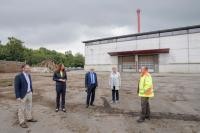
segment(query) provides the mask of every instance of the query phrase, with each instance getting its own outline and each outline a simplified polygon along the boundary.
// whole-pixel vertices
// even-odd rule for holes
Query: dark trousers
[[[87,88],[87,99],[86,104],[88,105],[90,105],[88,104],[93,105],[93,103],[95,99],[95,94],[96,86],[95,85],[91,85],[91,86]]]
[[[149,118],[150,116],[150,109],[149,98],[147,97],[141,97],[141,106],[142,110],[141,115],[141,119]]]
[[[117,100],[118,102],[119,98],[119,91],[115,89],[115,86],[113,86],[112,93],[112,99],[113,101]]]
[[[60,106],[60,98],[61,100],[61,107],[62,109],[65,108],[65,103],[66,89],[66,85],[60,85],[58,86],[57,84],[56,89],[56,95],[57,93],[56,100],[56,108],[58,108],[59,110]]]

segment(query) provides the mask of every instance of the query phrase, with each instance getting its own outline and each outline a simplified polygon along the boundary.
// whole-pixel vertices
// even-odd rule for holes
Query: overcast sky
[[[79,52],[84,53],[84,45],[82,41],[106,37],[135,33],[137,32],[137,21],[136,12],[137,8],[141,8],[141,32],[148,31],[179,27],[200,24],[200,0],[0,0],[0,39],[4,44],[7,40],[7,37],[14,36],[24,41],[26,47],[33,48],[35,49],[40,47],[44,47],[61,52],[72,50],[74,53]]]

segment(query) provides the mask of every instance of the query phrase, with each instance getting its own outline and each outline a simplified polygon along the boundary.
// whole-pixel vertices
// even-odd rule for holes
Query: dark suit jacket
[[[87,72],[85,76],[85,88],[90,88],[92,84],[91,81],[91,79],[90,72]],[[94,71],[95,83],[95,87],[97,87],[98,86],[97,75]]]
[[[23,99],[27,93],[28,85],[28,84],[23,73],[18,73],[20,74],[16,75],[15,80],[15,85],[14,83],[15,91],[16,98],[20,98]],[[33,92],[32,86],[32,82],[30,74],[29,76],[31,91]]]
[[[63,78],[60,73],[61,72],[54,72],[53,79],[55,82],[56,80],[56,86],[61,86],[66,85],[66,82],[62,82],[58,80],[60,79],[64,79],[67,80],[67,74],[65,70],[63,73]]]

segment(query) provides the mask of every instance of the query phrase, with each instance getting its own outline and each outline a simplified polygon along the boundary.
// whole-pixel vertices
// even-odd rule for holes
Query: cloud
[[[147,31],[178,27],[183,26],[200,24],[200,17],[199,19],[200,10],[199,6],[200,2],[199,0],[170,0],[166,1],[156,0],[105,0],[33,0],[22,0],[18,1],[14,0],[0,0],[0,39],[5,43],[7,36],[14,36],[24,41],[27,47],[35,48],[44,47],[62,52],[70,49],[76,52],[84,53],[84,44],[82,44],[82,40],[89,40],[103,37],[107,37],[126,34],[135,33],[137,25],[136,14],[136,9],[139,8],[142,10],[141,15],[141,19],[142,31]]]

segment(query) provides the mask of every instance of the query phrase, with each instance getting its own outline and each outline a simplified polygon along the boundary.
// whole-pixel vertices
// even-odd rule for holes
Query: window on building
[[[118,37],[117,42],[129,41],[138,39],[135,37],[137,36],[130,36],[132,37],[127,37],[119,38]]]
[[[189,33],[200,33],[200,28],[194,28],[196,29],[191,29],[190,28]]]
[[[150,34],[149,33],[148,38],[154,38],[159,37],[159,33],[155,33],[157,34]]]
[[[136,39],[144,39],[148,38],[148,35],[141,35],[136,37],[138,38]]]
[[[174,34],[171,32],[162,32],[164,33],[160,33],[160,37],[171,36]]]
[[[177,31],[173,31],[173,35],[180,35],[187,34],[187,30],[181,30]]]

